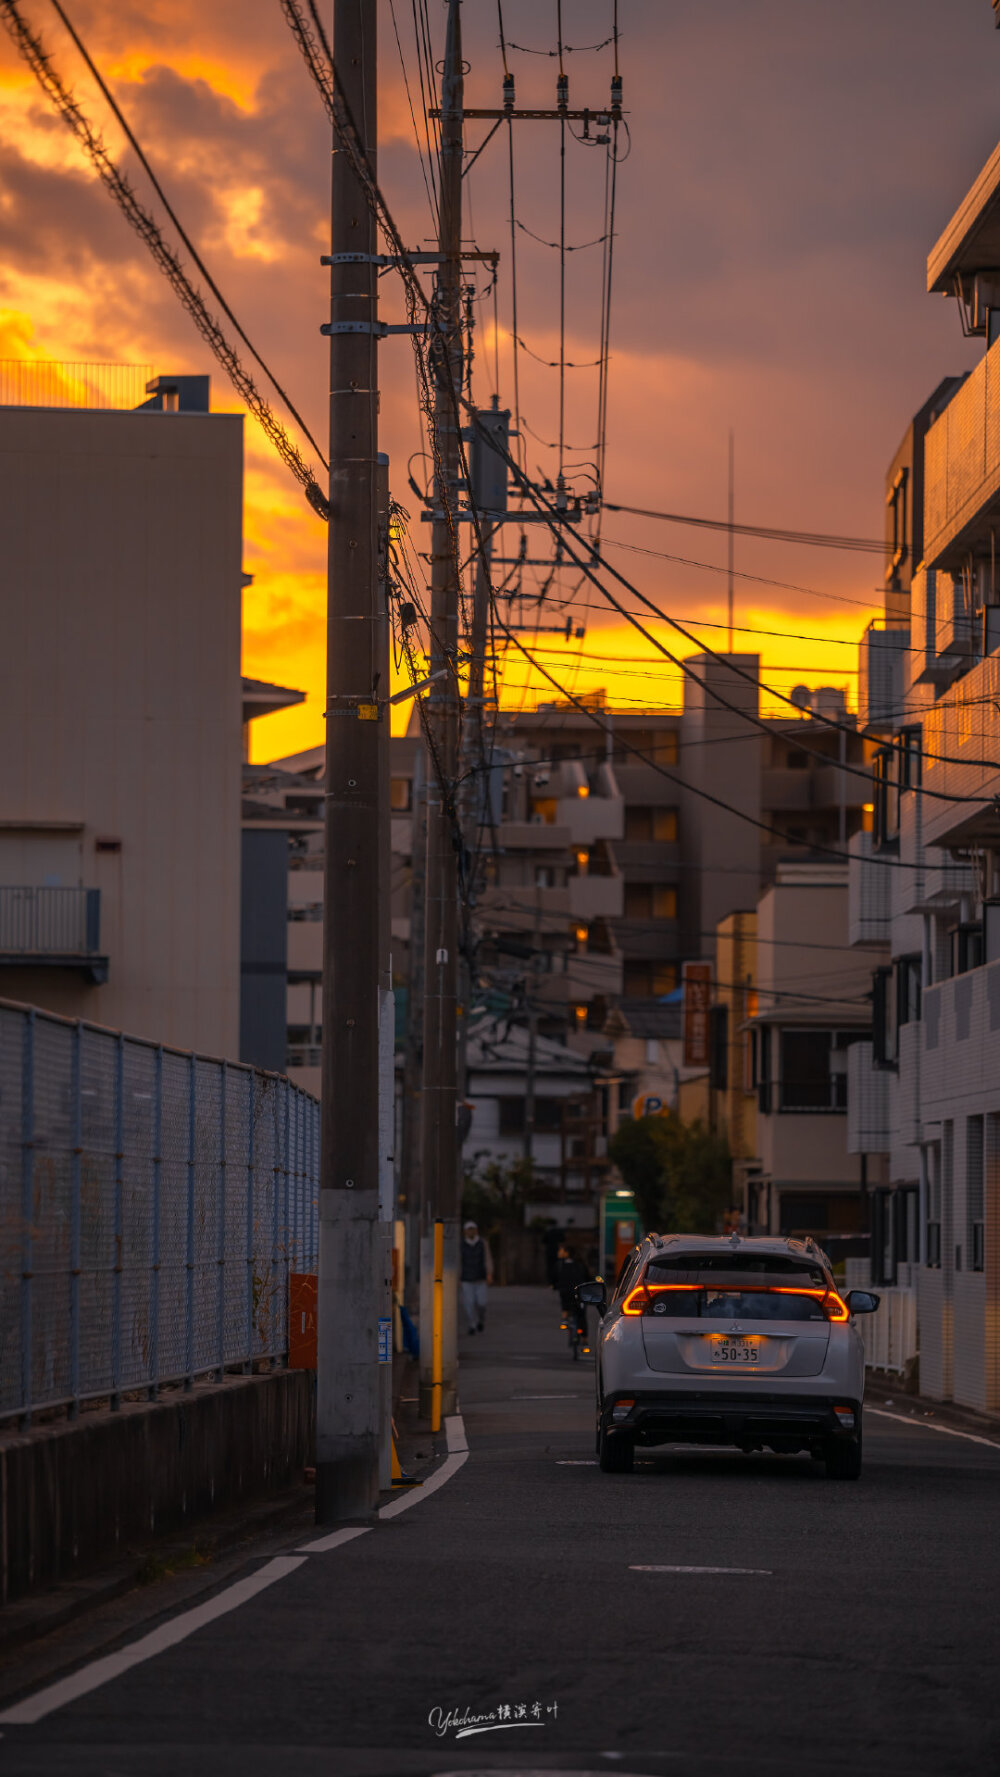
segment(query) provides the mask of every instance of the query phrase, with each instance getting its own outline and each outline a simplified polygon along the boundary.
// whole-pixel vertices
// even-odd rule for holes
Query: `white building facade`
[[[958,297],[965,331],[984,337],[986,353],[968,379],[954,381],[923,442],[923,554],[911,578],[908,631],[895,656],[894,721],[877,720],[885,741],[876,759],[873,832],[853,844],[851,938],[858,947],[887,936],[890,960],[875,973],[871,1050],[852,1055],[849,1146],[874,1158],[882,1175],[873,1218],[873,1280],[910,1290],[915,1298],[920,1390],[985,1411],[1000,1410],[1000,809],[1000,589],[996,561],[1000,508],[1000,155],[998,148],[929,256],[928,288]]]

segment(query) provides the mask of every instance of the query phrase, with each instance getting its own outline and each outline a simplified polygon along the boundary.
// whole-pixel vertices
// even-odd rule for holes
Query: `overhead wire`
[[[606,510],[628,515],[773,541],[858,552],[885,554],[889,546],[886,542],[831,533],[813,533],[782,527],[750,525],[630,506],[607,501]]]
[[[738,666],[732,656],[723,655],[701,642],[676,618],[663,611],[631,582],[601,556],[591,540],[581,535],[567,517],[559,511],[545,495],[532,485],[508,452],[507,463],[523,493],[546,518],[550,529],[561,539],[563,549],[608,602],[635,627],[643,629],[632,613],[611,595],[595,573],[592,562],[603,568],[662,622],[677,630],[689,641],[722,663],[737,676],[759,689],[760,679]],[[993,769],[1000,769],[995,761],[976,761],[925,750],[922,757],[965,766],[976,764]],[[810,711],[810,715],[819,725],[852,734],[855,728],[817,711]],[[653,637],[647,635],[647,639],[676,666],[687,673],[690,669]],[[766,687],[777,698],[801,714],[800,706],[790,697],[771,687]],[[573,553],[569,538],[584,552],[583,558]],[[718,694],[709,688],[710,694],[718,698]]]
[[[436,225],[439,218],[436,187],[434,183],[434,162],[428,155],[429,163],[425,162],[424,147],[421,143],[411,92],[408,73],[398,26],[395,8],[395,0],[389,0],[390,12],[411,120],[418,159],[432,220]],[[426,113],[425,109],[425,140],[426,136]]]
[[[257,351],[223,295],[169,200],[146,154],[73,23],[68,16],[60,0],[50,0],[53,8],[73,42],[147,176],[173,226],[198,270],[246,347],[305,436],[319,455],[324,467],[329,468],[324,452],[289,396],[263,358]]]
[[[140,201],[134,189],[58,73],[41,39],[29,28],[15,0],[0,0],[0,17],[23,59],[78,141],[97,174],[165,276],[207,345],[291,472],[295,475],[313,508],[322,517],[328,516],[328,501],[314,473],[273,412],[199,292],[191,282],[178,255],[168,243],[155,219]]]

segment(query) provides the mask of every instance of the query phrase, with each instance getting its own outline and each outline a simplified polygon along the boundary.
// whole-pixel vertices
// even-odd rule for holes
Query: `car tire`
[[[634,1465],[634,1439],[624,1432],[609,1432],[602,1423],[598,1436],[598,1458],[601,1471],[607,1473],[631,1473]]]
[[[860,1434],[854,1439],[831,1439],[827,1444],[825,1454],[825,1464],[827,1477],[832,1479],[857,1480],[862,1473],[862,1440]]]

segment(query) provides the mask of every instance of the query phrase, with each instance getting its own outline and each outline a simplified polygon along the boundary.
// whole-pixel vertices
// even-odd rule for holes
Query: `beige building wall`
[[[242,419],[224,414],[0,408],[0,515],[3,645],[0,655],[0,886],[85,886],[101,890],[100,950],[109,958],[108,982],[98,986],[66,968],[2,968],[0,993],[171,1044],[222,1056],[238,1056],[240,901],[240,619],[242,540]]]

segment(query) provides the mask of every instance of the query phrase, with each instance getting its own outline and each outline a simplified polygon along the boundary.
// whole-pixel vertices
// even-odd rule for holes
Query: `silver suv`
[[[636,1448],[674,1442],[791,1452],[806,1451],[825,1462],[828,1476],[855,1480],[861,1473],[864,1349],[854,1316],[876,1310],[880,1297],[867,1291],[838,1292],[827,1257],[811,1240],[648,1235],[623,1266],[609,1303],[601,1282],[579,1285],[579,1299],[597,1307],[601,1317],[597,1349],[597,1447],[602,1471],[630,1472]]]

